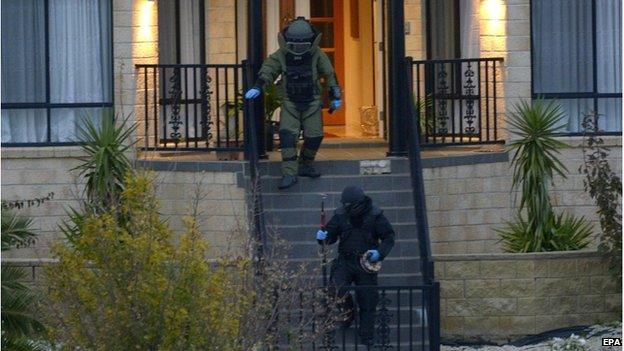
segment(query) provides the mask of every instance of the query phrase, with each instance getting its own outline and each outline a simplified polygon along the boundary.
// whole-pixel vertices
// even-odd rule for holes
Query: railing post
[[[262,64],[264,47],[263,32],[263,20],[262,1],[254,0],[247,0],[247,32],[248,36],[247,40],[249,63],[252,73],[252,78],[256,77]],[[249,105],[253,105],[251,112],[253,112],[253,118],[252,120],[255,124],[256,140],[259,157],[264,157],[266,152],[266,148],[264,128],[264,99],[260,97],[253,100]],[[250,86],[254,83],[250,81]]]
[[[432,282],[431,287],[429,305],[428,317],[429,333],[429,343],[430,351],[440,351],[440,283],[438,282]]]
[[[407,118],[404,100],[406,99],[405,82],[405,72],[404,65],[405,55],[404,0],[387,1],[388,10],[389,34],[388,42],[389,100],[388,112],[390,124],[389,133],[389,156],[404,156],[406,151],[405,132],[405,122]]]

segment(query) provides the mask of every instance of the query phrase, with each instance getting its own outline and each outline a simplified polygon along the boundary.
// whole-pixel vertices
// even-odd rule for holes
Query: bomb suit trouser
[[[353,283],[357,286],[377,286],[377,273],[366,273],[359,265],[356,258],[348,258],[340,256],[332,262],[330,277],[330,288],[340,299],[344,299],[349,292],[347,287]],[[356,290],[356,298],[359,309],[359,322],[360,328],[359,333],[362,343],[369,343],[373,341],[376,309],[379,297],[376,289],[368,289],[364,288]]]
[[[318,99],[308,104],[302,106],[288,101],[284,101],[281,106],[280,121],[280,138],[282,162],[282,174],[287,175],[297,175],[299,163],[304,164],[312,164],[323,138],[323,129],[321,103]],[[304,143],[298,158],[297,155],[297,141],[301,130],[303,130],[304,139]]]

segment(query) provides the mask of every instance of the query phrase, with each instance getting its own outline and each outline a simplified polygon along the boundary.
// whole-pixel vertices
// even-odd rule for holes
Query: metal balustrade
[[[501,75],[503,58],[446,59],[442,60],[426,60],[414,61],[408,57],[408,79],[413,95],[414,104],[419,113],[418,126],[422,145],[434,145],[500,143],[504,142],[500,135],[499,114],[503,112],[500,105],[498,93],[503,89]]]
[[[372,289],[376,291],[379,297],[375,315],[373,350],[399,350],[420,351],[439,350],[439,283],[433,284],[398,286],[350,286],[344,288],[353,296],[355,317],[351,325],[345,328],[337,325],[332,328],[321,328],[318,322],[307,324],[300,322],[315,316],[326,322],[327,318],[323,312],[315,311],[311,299],[325,301],[333,296],[323,288],[311,291],[305,296],[301,295],[299,299],[306,302],[282,312],[280,317],[292,322],[299,330],[282,330],[277,337],[279,349],[296,350],[367,350],[360,340],[359,329],[358,303],[354,293],[367,289]],[[298,336],[305,334],[317,336],[312,340],[308,340],[304,343]]]
[[[243,64],[142,64],[136,65],[139,108],[137,114],[139,146],[145,150],[191,150],[220,151],[244,151],[244,123],[242,95],[243,81],[247,65]]]

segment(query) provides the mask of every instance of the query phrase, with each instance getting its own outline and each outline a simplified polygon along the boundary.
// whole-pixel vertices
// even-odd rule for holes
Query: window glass
[[[592,35],[591,0],[539,0],[532,3],[533,47],[534,93],[591,92],[593,88],[592,61],[593,52]]]
[[[599,128],[605,132],[621,132],[621,68],[622,64],[621,51],[621,15],[622,0],[532,0],[531,37],[532,42],[533,98],[542,97],[553,99],[558,99],[567,116],[564,122],[564,131],[570,134],[582,133],[582,120],[584,115],[595,112],[599,114]]]
[[[45,102],[45,53],[44,2],[39,0],[2,0],[1,29],[2,37],[1,41],[2,69],[2,103]]]
[[[82,0],[78,2],[71,0],[1,0],[2,12],[2,143],[35,143],[74,142],[75,131],[79,122],[78,111],[90,104],[112,106],[112,61],[110,0]],[[93,118],[97,119],[100,113],[93,113]]]
[[[597,74],[598,79],[597,84],[598,88],[598,92],[605,93],[622,92],[621,78],[621,74],[615,74],[621,71],[622,63],[622,52],[621,47],[622,37],[621,0],[601,0],[596,2],[596,26],[597,54],[596,58]]]

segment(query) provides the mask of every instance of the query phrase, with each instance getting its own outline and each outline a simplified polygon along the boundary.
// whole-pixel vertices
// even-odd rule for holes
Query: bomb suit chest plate
[[[286,92],[289,100],[296,103],[308,103],[314,101],[314,74],[312,66],[313,56],[310,52],[301,55],[297,55],[289,53],[285,54],[286,68],[285,72],[286,78]]]

